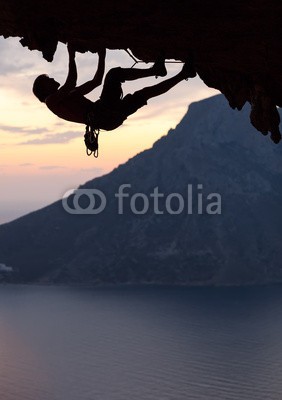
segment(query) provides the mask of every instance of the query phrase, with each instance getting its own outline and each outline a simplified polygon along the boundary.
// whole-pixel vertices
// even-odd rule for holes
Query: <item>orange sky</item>
[[[100,155],[98,159],[86,156],[83,138],[84,126],[63,121],[51,113],[46,107],[35,98],[31,91],[33,81],[38,74],[47,73],[63,83],[66,77],[68,57],[65,46],[59,45],[53,64],[43,60],[39,52],[31,52],[19,44],[18,39],[0,39],[0,49],[1,53],[0,70],[2,78],[0,92],[0,186],[1,190],[0,205],[0,224],[25,213],[48,204],[53,201],[62,197],[65,191],[107,172],[137,153],[151,146],[160,137],[166,134],[170,128],[174,128],[186,112],[189,103],[217,94],[216,90],[208,88],[197,78],[183,82],[161,97],[150,100],[148,105],[126,120],[124,125],[117,130],[100,134]],[[95,71],[97,56],[93,54],[77,54],[79,83],[90,79]],[[132,61],[124,51],[107,51],[107,70],[115,66],[131,67]],[[157,83],[161,79],[149,78],[124,84],[124,93],[133,92],[137,89]],[[167,64],[169,78],[181,68],[181,64]],[[99,97],[100,88],[88,97],[93,100]],[[140,65],[143,69],[145,64]]]

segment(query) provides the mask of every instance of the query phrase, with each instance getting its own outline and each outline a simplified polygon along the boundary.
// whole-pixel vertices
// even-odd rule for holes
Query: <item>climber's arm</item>
[[[106,50],[104,49],[98,52],[99,58],[99,60],[97,70],[92,80],[89,81],[79,86],[74,90],[81,95],[86,95],[97,87],[101,85],[104,73],[105,67],[105,62]]]
[[[77,81],[77,70],[75,60],[75,51],[72,45],[68,43],[69,63],[68,75],[65,82],[58,91],[58,94],[64,94],[71,91],[71,90],[75,89]]]

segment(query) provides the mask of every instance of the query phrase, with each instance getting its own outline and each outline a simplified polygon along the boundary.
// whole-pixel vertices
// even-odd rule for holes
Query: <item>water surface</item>
[[[26,286],[0,286],[0,391],[2,400],[135,400],[183,400],[192,399],[281,400],[282,394],[282,292],[280,287],[242,288],[164,288],[147,287],[89,288]]]

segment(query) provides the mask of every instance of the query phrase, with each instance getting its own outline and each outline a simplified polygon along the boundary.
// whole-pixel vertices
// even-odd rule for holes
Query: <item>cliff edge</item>
[[[19,37],[23,46],[41,51],[45,60],[52,61],[58,42],[74,41],[78,50],[82,52],[89,51],[95,52],[102,47],[113,49],[130,49],[135,57],[146,62],[154,61],[160,50],[164,51],[167,59],[185,60],[189,56],[193,57],[197,72],[207,85],[218,89],[224,94],[232,108],[241,109],[246,102],[252,103],[251,123],[263,133],[272,132],[272,139],[277,143],[280,139],[277,129],[279,124],[276,106],[282,106],[282,76],[281,71],[282,51],[282,26],[281,22],[282,10],[282,1],[247,0],[243,1],[203,0],[178,0],[171,2],[160,0],[122,0],[84,1],[26,0],[22,2],[15,0],[0,0],[0,35],[6,37]]]

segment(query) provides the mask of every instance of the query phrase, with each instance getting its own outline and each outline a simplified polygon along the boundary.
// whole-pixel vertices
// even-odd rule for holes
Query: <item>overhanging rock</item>
[[[243,1],[203,0],[179,0],[171,1],[125,0],[121,1],[111,0],[96,1],[92,0],[78,1],[56,0],[0,0],[0,34],[6,37],[19,37],[23,46],[27,46],[31,50],[40,50],[46,60],[52,61],[58,42],[74,41],[79,51],[95,51],[102,47],[113,49],[129,49],[137,58],[147,62],[154,61],[160,50],[164,51],[167,58],[185,61],[189,55],[193,54],[196,69],[199,75],[208,86],[218,89],[224,94],[232,108],[241,109],[247,100],[252,104],[251,121],[256,128],[265,134],[271,132],[272,139],[277,143],[280,138],[278,127],[280,120],[275,106],[282,106],[282,75],[281,71],[282,59],[282,1],[247,0]]]

